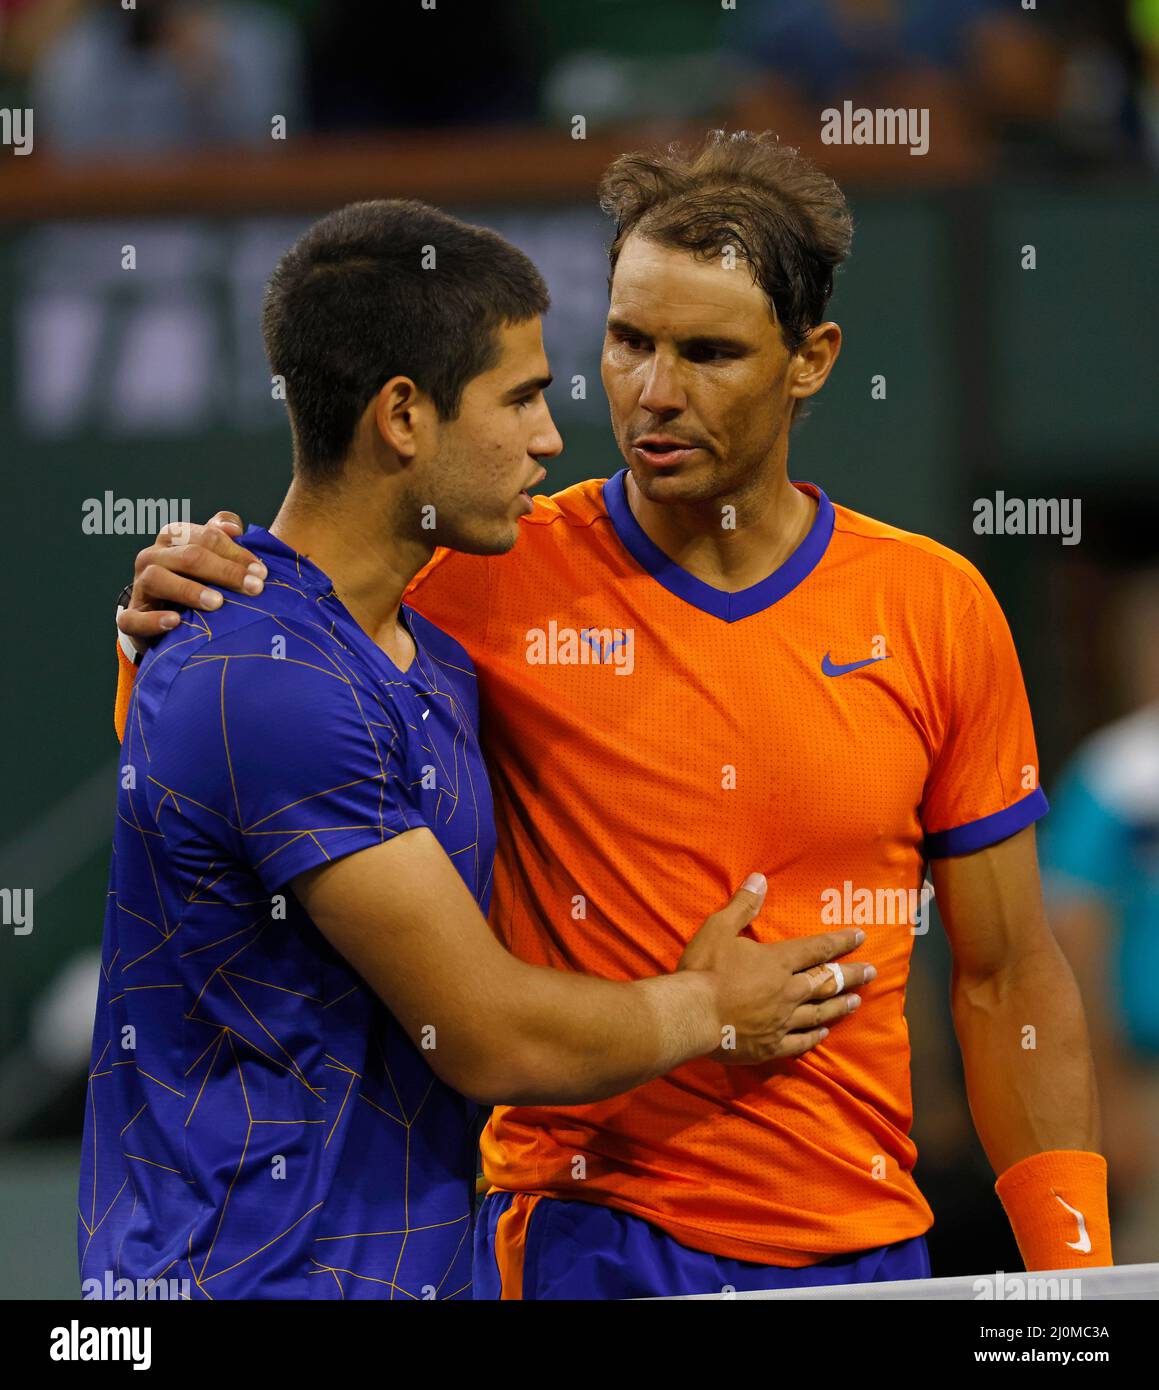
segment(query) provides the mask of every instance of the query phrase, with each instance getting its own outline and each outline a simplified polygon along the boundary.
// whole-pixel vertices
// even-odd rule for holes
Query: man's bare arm
[[[303,873],[293,881],[293,889],[313,922],[385,1002],[443,1080],[481,1103],[579,1104],[618,1094],[719,1047],[723,1028],[736,1028],[736,1061],[755,1062],[800,1055],[821,1040],[824,1028],[851,1012],[848,996],[832,997],[832,973],[817,966],[857,944],[852,929],[764,946],[737,935],[758,913],[764,896],[742,890],[700,929],[677,973],[636,982],[613,982],[526,964],[506,951],[491,932],[471,895],[429,829],[416,829],[378,846]],[[851,985],[867,978],[864,965],[843,966]]]
[[[932,861],[936,896],[953,952],[952,1015],[964,1062],[968,1098],[977,1132],[995,1172],[1000,1174],[1027,1156],[1049,1150],[1097,1151],[1099,1140],[1098,1104],[1088,1036],[1079,991],[1072,972],[1046,923],[1032,825],[995,846],[968,855]]]
[[[1073,884],[1052,906],[1048,915],[1052,929],[1081,988],[1099,1096],[1103,1148],[1118,1191],[1124,1195],[1139,1188],[1150,1170],[1153,1141],[1146,1131],[1145,1107],[1140,1104],[1146,1068],[1132,1053],[1113,1003],[1113,985],[1110,968],[1114,949],[1115,927],[1110,906],[1098,891]]]

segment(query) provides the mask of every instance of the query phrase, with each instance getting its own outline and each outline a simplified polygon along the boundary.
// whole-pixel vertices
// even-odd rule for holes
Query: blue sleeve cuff
[[[1001,842],[1042,817],[1049,811],[1049,804],[1040,786],[1032,792],[1005,809],[957,827],[929,834],[925,838],[924,851],[926,859],[950,857],[971,853]]]
[[[408,814],[401,817],[393,817],[381,826],[370,826],[344,831],[322,830],[314,832],[287,833],[287,841],[281,846],[270,851],[252,867],[269,893],[275,893],[287,886],[298,875],[308,870],[382,844],[411,829],[426,827],[419,817]]]

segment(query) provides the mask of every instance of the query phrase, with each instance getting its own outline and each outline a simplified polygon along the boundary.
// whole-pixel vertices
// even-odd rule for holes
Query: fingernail
[[[169,613],[161,617],[159,621],[160,626],[165,630],[170,630],[178,626],[180,620],[178,615]]]
[[[215,609],[221,605],[223,600],[221,594],[215,591],[207,590],[202,590],[200,597],[200,602],[202,607],[211,609]]]
[[[247,567],[248,573],[264,580],[267,574],[267,568],[263,563],[255,561]]]
[[[820,1031],[820,1037],[823,1039],[829,1035],[829,1028],[822,1028]]]
[[[862,1002],[860,996],[856,994],[848,995],[848,1003],[849,1011],[851,1012],[860,1006],[861,1002]]]
[[[874,966],[868,965],[865,971],[865,977],[867,981],[876,978],[878,972]]]
[[[261,579],[252,574],[248,574],[243,583],[243,588],[246,593],[253,595],[259,594],[264,587]]]
[[[866,933],[862,930],[858,930],[855,937],[855,944],[861,944],[866,938]]]
[[[742,885],[744,890],[759,894],[767,891],[767,881],[764,875],[760,873],[752,873],[747,877]]]

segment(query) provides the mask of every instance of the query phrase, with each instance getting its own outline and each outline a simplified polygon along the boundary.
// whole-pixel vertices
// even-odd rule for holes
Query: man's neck
[[[738,592],[760,582],[778,569],[801,544],[816,518],[817,502],[789,482],[783,464],[772,480],[764,479],[732,496],[717,496],[703,503],[658,503],[644,498],[629,471],[625,491],[633,515],[649,538],[671,559],[696,578],[725,592]]]
[[[327,492],[307,491],[295,480],[269,529],[274,536],[311,561],[331,579],[337,596],[368,636],[393,657],[404,656],[403,666],[410,661],[409,639],[398,621],[402,594],[417,573],[430,559],[435,547],[391,534],[388,518],[394,510],[381,498],[367,498],[354,490]]]

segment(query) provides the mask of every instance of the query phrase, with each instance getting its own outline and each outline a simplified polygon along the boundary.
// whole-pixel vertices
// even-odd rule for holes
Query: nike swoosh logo
[[[1068,1247],[1076,1252],[1085,1254],[1090,1252],[1092,1248],[1092,1242],[1086,1229],[1084,1215],[1076,1209],[1070,1206],[1055,1192],[1054,1197],[1070,1214],[1076,1218],[1078,1224],[1079,1240],[1075,1242],[1065,1242]]]
[[[821,668],[824,675],[831,677],[840,676],[890,658],[889,656],[875,657],[866,659],[845,665],[838,665],[832,662],[830,655],[827,651],[823,659]]]

